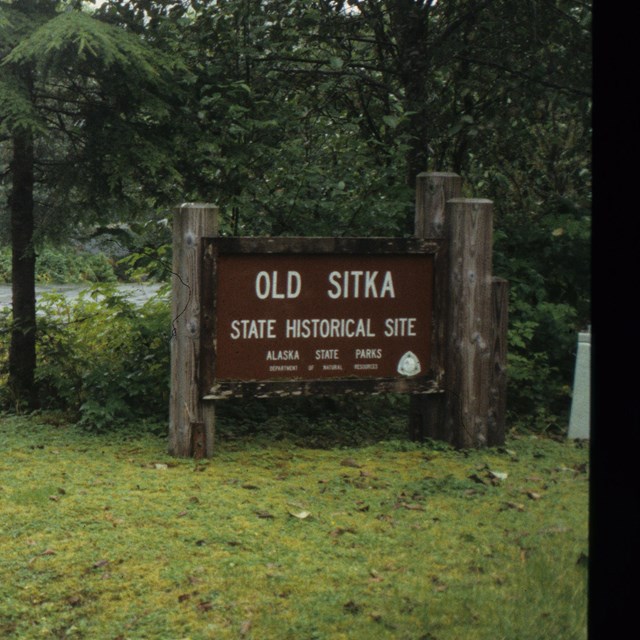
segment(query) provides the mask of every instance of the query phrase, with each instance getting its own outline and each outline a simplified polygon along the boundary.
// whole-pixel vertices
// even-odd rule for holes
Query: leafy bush
[[[117,279],[111,262],[103,253],[92,253],[76,249],[70,246],[60,247],[46,246],[38,252],[36,276],[37,282],[45,284],[50,283],[85,283],[113,282]],[[11,253],[9,247],[0,247],[0,282],[11,283]]]
[[[160,295],[137,308],[113,287],[101,286],[84,293],[74,304],[57,294],[46,296],[40,306],[42,313],[39,329],[37,382],[41,405],[48,408],[59,408],[73,413],[81,425],[92,431],[103,431],[121,427],[132,421],[164,419],[167,411],[169,390],[169,339],[170,315],[168,302]]]
[[[529,219],[523,216],[511,224],[507,232],[503,223],[496,234],[496,250],[494,256],[494,271],[509,280],[509,329],[508,342],[509,374],[508,407],[511,420],[536,431],[566,432],[569,411],[578,332],[587,328],[590,321],[590,218],[586,209],[572,208],[564,202],[557,204],[558,213],[549,213],[546,219]]]
[[[5,283],[10,282],[11,280],[12,267],[11,262],[11,253],[8,248],[0,247],[0,282]]]

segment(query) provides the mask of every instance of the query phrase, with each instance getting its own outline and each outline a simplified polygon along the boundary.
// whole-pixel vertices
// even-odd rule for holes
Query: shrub
[[[113,287],[100,286],[86,292],[73,304],[58,294],[45,296],[39,307],[42,313],[39,327],[37,383],[41,405],[47,408],[59,408],[73,413],[80,424],[90,430],[103,431],[121,427],[132,421],[164,419],[167,411],[169,390],[169,362],[170,316],[168,303],[160,294],[141,307],[136,307]]]
[[[91,282],[89,283],[113,282],[117,279],[111,262],[103,253],[93,253],[76,249],[72,247],[56,247],[46,246],[39,250],[36,268],[36,281],[43,284],[54,283],[58,284]],[[9,247],[2,247],[0,251],[0,282],[6,283],[11,282],[11,252]]]

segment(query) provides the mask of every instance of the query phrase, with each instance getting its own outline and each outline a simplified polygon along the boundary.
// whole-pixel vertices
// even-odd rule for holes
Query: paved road
[[[156,293],[159,287],[157,284],[120,284],[118,287],[120,291],[125,292],[130,299],[138,304],[142,304]],[[37,297],[47,292],[55,292],[62,293],[70,299],[76,298],[80,292],[88,288],[86,285],[40,285],[36,287],[36,293]],[[0,284],[0,308],[6,307],[11,305],[12,298],[10,285]]]

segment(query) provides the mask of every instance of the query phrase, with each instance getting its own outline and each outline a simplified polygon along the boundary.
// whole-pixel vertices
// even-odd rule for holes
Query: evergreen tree
[[[165,97],[169,92],[168,74],[176,65],[159,54],[137,36],[86,11],[81,1],[43,0],[2,0],[0,7],[0,158],[3,163],[2,180],[7,192],[7,205],[12,251],[13,318],[9,362],[9,386],[15,402],[35,402],[34,376],[36,356],[35,271],[37,238],[91,216],[113,210],[116,201],[122,210],[140,205],[141,184],[153,173],[154,181],[171,180],[162,143],[161,129],[171,115]]]

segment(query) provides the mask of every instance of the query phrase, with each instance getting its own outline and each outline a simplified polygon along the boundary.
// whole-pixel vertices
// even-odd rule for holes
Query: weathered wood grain
[[[378,237],[356,238],[334,237],[235,237],[215,237],[215,244],[216,252],[220,254],[250,254],[254,253],[277,254],[311,254],[342,253],[358,255],[381,254],[393,255],[436,253],[440,247],[438,242],[432,239],[416,238],[392,238]]]
[[[432,339],[432,370],[437,384],[446,389],[446,362],[449,296],[450,285],[449,278],[449,241],[445,224],[446,202],[450,199],[460,197],[462,189],[462,179],[458,174],[446,172],[426,172],[418,175],[416,181],[416,201],[415,232],[416,238],[440,240],[441,245],[435,261],[434,304],[434,317]],[[447,441],[451,441],[451,433],[447,431],[446,409],[447,403],[447,392],[439,395],[413,396],[410,401],[409,432],[413,439],[420,440],[427,438]]]
[[[419,174],[416,179],[415,227],[414,233],[417,238],[445,238],[445,207],[447,200],[462,196],[462,179],[458,174],[449,172],[425,172]]]
[[[459,448],[474,448],[486,446],[488,441],[489,388],[491,383],[492,331],[492,265],[493,205],[490,200],[457,198],[448,201],[446,205],[445,232],[449,239],[450,294],[448,323],[447,376],[446,388],[449,393],[448,422],[447,430],[451,432],[453,444]]]
[[[169,452],[177,456],[212,456],[215,431],[215,401],[231,397],[251,398],[340,393],[412,393],[410,427],[414,437],[445,440],[462,449],[504,443],[505,428],[507,307],[508,283],[492,276],[493,203],[489,200],[460,198],[461,178],[453,173],[426,173],[418,175],[416,197],[416,238],[217,238],[217,207],[202,203],[185,203],[175,212],[173,250],[171,381]],[[417,379],[356,379],[267,382],[223,382],[215,380],[216,280],[216,256],[226,253],[309,253],[390,254],[435,253],[432,348],[428,377]]]
[[[175,211],[173,226],[172,326],[171,357],[171,381],[169,435],[169,453],[176,456],[187,457],[194,455],[194,442],[202,443],[202,436],[194,437],[193,430],[198,423],[204,425],[204,447],[206,456],[212,455],[215,424],[215,404],[201,401],[199,380],[201,355],[200,350],[201,326],[201,238],[214,236],[217,232],[217,207],[204,203],[185,203]]]

